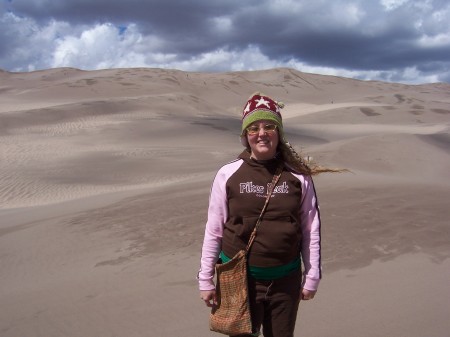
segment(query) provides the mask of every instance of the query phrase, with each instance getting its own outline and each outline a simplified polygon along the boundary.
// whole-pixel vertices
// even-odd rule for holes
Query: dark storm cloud
[[[382,70],[440,60],[450,61],[450,42],[443,46],[425,47],[418,44],[419,39],[423,36],[428,34],[432,36],[441,33],[450,34],[449,21],[437,22],[432,17],[422,18],[424,12],[419,12],[415,6],[409,5],[401,11],[384,12],[380,5],[365,5],[361,8],[367,12],[358,23],[357,19],[353,24],[346,25],[345,20],[352,20],[351,13],[343,11],[339,12],[340,6],[336,6],[336,16],[341,16],[343,22],[328,18],[323,8],[311,7],[277,16],[263,9],[259,11],[261,15],[251,20],[245,20],[244,15],[248,17],[249,13],[238,14],[241,20],[236,20],[238,26],[237,30],[244,32],[241,43],[251,41],[260,45],[263,52],[273,58],[294,57],[315,65],[323,65],[353,69],[367,69]],[[436,1],[432,11],[428,10],[428,15],[446,8],[448,16],[449,4],[442,2]],[[421,23],[427,27],[419,29],[414,26]],[[257,19],[264,18],[264,25]]]
[[[54,1],[38,0],[34,1],[24,0],[13,0],[10,7],[13,12],[32,18],[39,22],[44,23],[51,18],[68,22],[75,25],[80,24],[86,25],[105,22],[110,22],[118,26],[125,26],[131,23],[136,23],[143,34],[155,34],[168,42],[160,52],[173,52],[190,55],[215,49],[219,45],[224,42],[225,38],[215,35],[210,29],[211,24],[210,18],[219,17],[225,14],[232,14],[239,9],[241,2],[236,0],[218,1],[198,0],[194,1],[174,0],[154,1],[127,0],[104,0],[88,1],[80,0]],[[246,1],[247,5],[253,3],[258,4],[258,1]]]
[[[162,1],[114,0],[67,0],[63,1],[47,0],[14,0],[1,3],[3,13],[10,12],[19,18],[32,20],[36,26],[29,29],[37,30],[51,22],[65,22],[76,30],[104,23],[113,24],[122,34],[133,24],[142,36],[157,38],[153,52],[171,54],[176,62],[188,62],[205,54],[222,50],[234,54],[243,53],[250,47],[254,47],[270,62],[279,65],[297,63],[308,67],[343,69],[352,72],[392,72],[392,78],[396,78],[409,69],[414,68],[425,78],[434,76],[440,80],[448,79],[450,71],[450,5],[448,1],[428,0],[333,1],[329,0],[306,1],[294,0],[251,1],[169,0]],[[9,68],[17,63],[5,57],[9,49],[14,50],[21,41],[11,42],[11,34],[17,33],[6,28],[0,35],[0,42],[8,45],[0,51],[0,67]],[[222,70],[226,67],[222,64],[201,68],[211,70]],[[53,34],[58,38],[62,36],[59,31]],[[27,33],[21,30],[21,34],[26,37]]]
[[[118,24],[138,23],[144,33],[158,33],[172,40],[180,36],[185,36],[203,34],[208,32],[208,18],[219,16],[223,13],[232,12],[239,7],[240,1],[210,1],[200,0],[194,1],[172,0],[157,1],[153,0],[144,1],[136,0],[101,0],[91,1],[80,0],[50,1],[38,0],[30,2],[29,0],[13,0],[11,7],[15,12],[31,17],[40,22],[44,22],[50,18],[66,21],[75,24],[91,24],[101,22],[110,22]]]

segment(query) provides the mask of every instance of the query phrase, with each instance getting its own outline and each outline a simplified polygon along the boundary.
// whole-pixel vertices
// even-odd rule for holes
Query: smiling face
[[[251,150],[251,157],[257,160],[268,160],[274,158],[276,154],[277,148],[279,141],[279,134],[277,128],[273,129],[274,124],[273,121],[267,120],[261,120],[253,123],[247,128],[246,137]]]

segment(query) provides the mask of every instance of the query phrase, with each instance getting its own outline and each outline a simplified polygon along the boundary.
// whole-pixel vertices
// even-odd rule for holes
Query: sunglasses
[[[261,127],[260,127],[256,125],[250,126],[246,128],[247,134],[250,135],[254,135],[259,134],[261,128],[264,132],[269,133],[273,133],[277,129],[277,125],[273,124],[267,124]]]

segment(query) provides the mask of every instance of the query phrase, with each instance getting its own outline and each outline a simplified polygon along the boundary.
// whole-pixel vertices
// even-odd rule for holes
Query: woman
[[[248,254],[249,274],[248,282],[251,313],[254,336],[259,334],[262,326],[264,337],[288,337],[293,336],[299,300],[312,300],[316,294],[321,276],[321,258],[320,213],[311,175],[332,170],[309,166],[295,151],[285,139],[280,111],[283,105],[264,95],[256,92],[247,102],[243,111],[241,141],[246,148],[235,160],[223,166],[218,172],[212,185],[200,267],[198,275],[200,296],[210,308],[216,303],[214,277],[214,268],[219,257],[225,262],[232,258],[238,251],[245,248],[264,203],[269,184],[278,166],[283,165],[283,171],[266,210],[255,240]],[[303,263],[304,273],[302,278],[301,263]]]

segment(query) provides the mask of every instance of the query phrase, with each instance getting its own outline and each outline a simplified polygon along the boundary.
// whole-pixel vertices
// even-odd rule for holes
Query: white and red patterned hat
[[[246,128],[250,125],[256,121],[261,120],[269,120],[274,122],[278,127],[280,138],[280,140],[284,140],[284,134],[283,130],[282,117],[280,111],[284,106],[283,102],[278,102],[267,96],[260,93],[255,93],[247,102],[245,106],[243,111],[242,124],[242,130],[241,137],[245,137]]]

